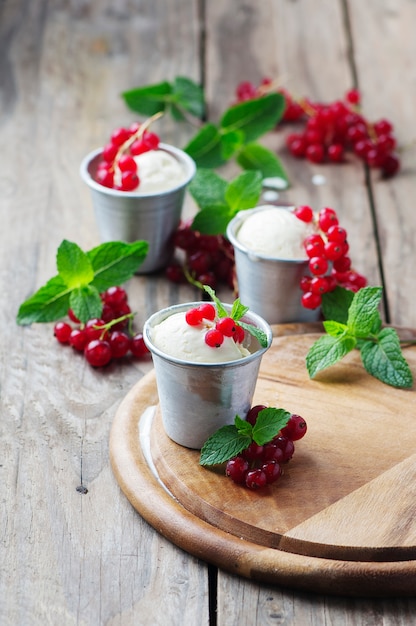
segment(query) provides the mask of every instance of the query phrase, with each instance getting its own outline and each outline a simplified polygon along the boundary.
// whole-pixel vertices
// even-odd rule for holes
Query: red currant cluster
[[[386,178],[393,176],[397,173],[400,167],[400,160],[395,152],[396,144],[392,125],[387,119],[381,119],[373,123],[366,119],[359,110],[360,96],[358,90],[351,90],[346,95],[345,101],[338,101],[328,104],[315,103],[307,105],[308,117],[305,128],[302,133],[291,133],[286,140],[287,146],[292,155],[298,158],[305,158],[314,163],[330,162],[337,163],[344,162],[346,153],[351,152],[361,159],[371,168],[381,170],[382,176]]]
[[[130,353],[136,358],[140,358],[148,354],[148,350],[145,344],[141,333],[133,334],[129,332],[128,325],[133,316],[130,308],[125,290],[118,286],[113,286],[100,295],[103,302],[103,308],[101,318],[95,318],[88,320],[85,324],[81,324],[70,308],[68,312],[69,319],[77,326],[73,326],[67,322],[60,321],[55,324],[54,334],[59,343],[71,345],[75,350],[83,353],[88,363],[95,367],[102,367],[106,365],[113,359],[119,359]]]
[[[245,486],[250,489],[255,490],[275,482],[281,477],[283,472],[282,465],[288,462],[293,456],[295,449],[294,442],[300,439],[306,434],[307,424],[301,416],[292,414],[286,427],[281,430],[279,434],[268,443],[262,445],[252,442],[247,448],[227,462],[225,472],[235,483]],[[247,421],[254,425],[260,411],[267,408],[263,405],[256,405],[251,408],[246,417]]]
[[[332,291],[338,286],[356,292],[367,284],[366,278],[351,268],[351,260],[348,255],[349,247],[346,230],[340,226],[336,212],[330,207],[323,208],[316,217],[311,207],[304,205],[296,208],[294,212],[298,218],[307,223],[315,222],[317,232],[306,237],[304,244],[305,250],[309,260],[309,269],[311,276],[302,277],[300,285],[302,292],[302,305],[309,309],[315,309],[321,306],[323,294]]]
[[[102,153],[102,159],[98,166],[95,181],[108,188],[113,188],[122,191],[133,191],[139,186],[140,182],[138,174],[138,166],[134,157],[138,156],[142,153],[157,149],[160,142],[158,135],[147,130],[143,124],[135,123],[128,128],[121,127],[114,130],[111,135],[110,140],[104,147]]]
[[[349,90],[343,100],[337,100],[328,104],[310,101],[306,98],[296,101],[289,92],[276,86],[270,79],[264,78],[258,88],[248,81],[238,84],[236,91],[238,102],[260,97],[274,90],[285,95],[286,107],[282,117],[283,122],[305,121],[305,127],[301,132],[288,134],[286,145],[293,156],[300,159],[304,158],[314,163],[321,163],[325,162],[338,163],[344,162],[347,153],[353,153],[371,168],[380,170],[385,179],[393,176],[400,170],[400,160],[395,150],[397,144],[392,123],[384,118],[372,123],[366,119],[360,110],[360,92],[355,89]]]
[[[207,328],[204,338],[206,344],[211,347],[218,348],[222,345],[225,337],[232,337],[236,343],[240,343],[244,340],[245,334],[244,330],[235,320],[230,317],[217,318],[217,313],[215,308],[211,303],[207,303],[191,309],[186,312],[185,317],[187,324],[191,326],[198,326],[205,323]]]
[[[165,275],[171,281],[177,283],[185,282],[190,279],[209,286],[215,290],[221,282],[232,288],[234,287],[234,250],[229,241],[223,235],[204,235],[194,230],[187,224],[181,224],[174,236],[174,244],[178,252],[185,254],[182,264],[178,258],[166,268]]]

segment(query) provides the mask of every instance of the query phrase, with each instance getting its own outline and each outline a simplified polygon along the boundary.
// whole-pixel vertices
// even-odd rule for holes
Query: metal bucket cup
[[[227,229],[227,236],[234,248],[235,258],[235,264],[239,296],[242,302],[251,309],[252,308],[270,324],[305,322],[317,321],[319,317],[319,310],[305,309],[301,303],[300,281],[303,276],[309,273],[308,266],[308,260],[299,260],[275,258],[261,255],[250,250],[238,241],[238,232],[245,219],[255,212],[263,210],[257,209],[241,211],[229,222]]]
[[[95,176],[101,157],[101,149],[96,150],[87,155],[81,163],[80,172],[82,179],[90,187],[99,232],[102,242],[113,241],[131,242],[143,239],[149,243],[149,251],[137,274],[144,274],[156,271],[166,266],[172,257],[174,248],[173,236],[180,222],[186,187],[194,176],[196,169],[194,160],[181,150],[162,143],[159,147],[178,160],[185,172],[185,178],[175,187],[159,193],[146,193],[121,191],[105,187],[95,181]]]
[[[197,302],[171,306],[154,314],[145,322],[143,330],[144,341],[152,354],[155,369],[160,407],[163,425],[168,436],[177,443],[188,448],[200,449],[208,438],[219,428],[228,424],[233,424],[236,414],[244,418],[250,408],[255,389],[262,356],[272,343],[272,332],[268,323],[255,313],[249,312],[244,316],[243,321],[253,324],[265,332],[267,339],[267,347],[261,347],[257,340],[247,332],[243,345],[250,351],[250,355],[237,360],[217,363],[197,363],[172,357],[158,349],[152,341],[152,329],[169,316],[199,306],[202,302]],[[227,311],[232,308],[225,304]]]

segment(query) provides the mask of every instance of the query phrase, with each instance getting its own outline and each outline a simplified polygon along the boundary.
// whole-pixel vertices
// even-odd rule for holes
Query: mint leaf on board
[[[382,287],[375,287],[369,286],[361,289],[355,293],[348,311],[348,319],[347,323],[350,333],[359,336],[367,336],[371,331],[380,318],[378,308],[382,295]]]
[[[204,444],[200,453],[200,465],[213,465],[223,463],[242,452],[250,444],[252,440],[250,435],[240,433],[235,425],[229,425],[221,428],[214,433]]]
[[[263,178],[271,178],[278,177],[289,183],[287,174],[281,162],[273,152],[260,144],[252,142],[243,147],[238,154],[236,159],[238,164],[245,170],[256,170],[261,172]]]
[[[216,306],[218,315],[220,317],[227,317],[228,313],[217,296],[215,292],[211,287],[207,285],[203,285],[203,288],[208,294],[214,302]]]
[[[236,154],[239,149],[243,146],[244,142],[244,134],[240,131],[229,131],[221,133],[221,150],[222,158],[227,161]]]
[[[227,205],[219,205],[215,206],[209,207],[203,209],[196,214],[192,222],[192,229],[206,235],[219,235],[225,233],[229,222],[234,216]]]
[[[57,255],[57,268],[59,274],[70,290],[92,281],[94,277],[94,271],[86,253],[75,243],[65,240],[63,240],[58,248]]]
[[[191,195],[200,209],[210,208],[217,205],[220,206],[225,206],[225,194],[228,184],[228,182],[211,169],[199,168],[196,173],[188,188]]]
[[[395,329],[391,328],[384,328],[379,333],[376,341],[363,344],[360,351],[363,364],[368,373],[383,382],[394,387],[403,388],[409,388],[413,386],[413,378],[412,373],[407,362],[404,358],[401,350],[399,338]]]
[[[100,318],[103,306],[99,291],[94,287],[89,284],[74,288],[71,292],[70,296],[69,305],[78,319],[83,321],[95,318]]]
[[[50,322],[64,317],[67,313],[69,306],[70,290],[59,275],[52,278],[42,287],[28,299],[20,305],[16,320],[18,325],[29,325],[33,323],[39,323]]]
[[[236,414],[234,424],[240,434],[245,435],[252,437],[253,426],[247,421],[242,419],[237,415]]]
[[[223,155],[221,139],[221,135],[217,127],[212,123],[206,123],[196,134],[183,149],[189,156],[193,158],[198,168],[214,168],[222,166],[226,161]]]
[[[253,427],[252,436],[253,440],[259,445],[263,445],[267,443],[277,436],[281,429],[285,427],[290,419],[291,413],[283,409],[269,408],[261,410],[258,414],[256,422]]]
[[[168,81],[164,81],[157,84],[141,87],[126,91],[121,94],[127,106],[133,111],[149,117],[161,111],[165,111],[171,99],[172,87]]]
[[[324,335],[317,340],[310,348],[306,357],[306,366],[310,377],[313,378],[321,371],[333,365],[339,361],[356,346],[356,338],[346,333],[336,337],[329,335]]]
[[[87,255],[92,265],[94,272],[94,278],[91,284],[101,292],[113,285],[119,285],[130,279],[138,269],[146,257],[148,251],[149,245],[147,241],[137,241],[130,243],[117,241],[113,242],[106,242],[90,250]]]
[[[348,330],[348,326],[344,324],[335,321],[329,320],[327,320],[322,323],[326,332],[330,335],[334,337],[337,337],[343,334]]]
[[[234,131],[239,130],[244,132],[244,143],[249,143],[254,141],[262,135],[274,128],[284,112],[285,106],[285,99],[282,94],[272,93],[257,99],[251,100],[236,104],[226,111],[222,117],[220,122],[220,126],[223,131]]]
[[[260,172],[254,171],[246,171],[239,175],[232,181],[228,185],[225,194],[226,201],[233,213],[236,214],[238,211],[252,208],[256,206],[261,194],[262,188],[262,177]]]
[[[348,320],[348,310],[352,301],[354,296],[354,292],[338,286],[332,291],[324,294],[322,298],[322,305],[321,309],[324,317],[327,320],[331,320],[346,324]]]

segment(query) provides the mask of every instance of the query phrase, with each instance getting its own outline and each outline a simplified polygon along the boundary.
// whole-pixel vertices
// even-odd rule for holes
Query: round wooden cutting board
[[[159,412],[156,379],[153,371],[140,380],[121,403],[113,422],[110,439],[110,453],[113,470],[122,489],[136,510],[157,530],[181,548],[230,572],[257,580],[321,592],[349,595],[414,595],[416,587],[416,441],[415,386],[410,390],[393,389],[365,373],[357,350],[311,381],[305,368],[305,357],[309,348],[319,336],[316,325],[285,325],[275,327],[273,345],[263,358],[253,402],[282,408],[302,415],[309,425],[305,438],[295,444],[295,453],[278,482],[260,491],[253,492],[236,485],[224,475],[224,467],[207,469],[199,466],[199,452],[176,445],[165,434]],[[416,377],[416,347],[402,348]],[[401,330],[402,339],[415,339],[413,331]]]

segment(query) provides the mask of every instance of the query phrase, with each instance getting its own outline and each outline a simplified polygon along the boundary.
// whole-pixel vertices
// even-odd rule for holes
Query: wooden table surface
[[[389,626],[416,623],[416,599],[350,598],[316,595],[253,582],[221,572],[172,545],[140,518],[121,491],[109,466],[108,436],[115,411],[132,386],[153,367],[149,360],[97,371],[54,340],[51,323],[19,328],[14,320],[20,303],[55,274],[55,253],[62,239],[74,240],[86,251],[99,243],[89,192],[78,177],[81,157],[103,143],[113,128],[136,120],[119,96],[123,90],[184,75],[204,84],[211,119],[216,120],[233,99],[235,86],[242,80],[260,81],[263,76],[281,77],[292,92],[327,102],[341,97],[354,83],[361,89],[365,114],[372,119],[387,117],[393,121],[403,151],[401,175],[385,182],[354,160],[343,166],[314,166],[290,158],[283,148],[284,133],[273,133],[263,141],[281,154],[293,186],[280,197],[285,201],[335,207],[349,233],[352,258],[371,283],[384,285],[383,317],[387,323],[416,328],[416,308],[414,303],[416,251],[415,178],[416,100],[416,4],[411,0],[297,0],[190,0],[72,1],[4,0],[0,4],[0,258],[1,353],[0,480],[0,624],[5,625],[200,625],[330,624],[334,626],[370,624]],[[163,276],[134,277],[127,286],[139,328],[149,314],[168,304],[191,300],[197,295],[191,287],[169,284]],[[159,125],[165,142],[183,146],[195,131],[164,118]],[[311,180],[314,173],[324,174],[326,183],[317,187]],[[184,210],[191,215],[194,207],[189,197]],[[234,176],[233,164],[222,175]]]

